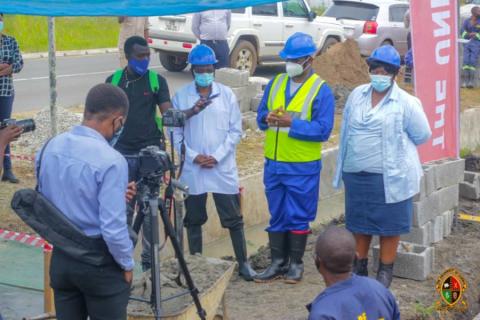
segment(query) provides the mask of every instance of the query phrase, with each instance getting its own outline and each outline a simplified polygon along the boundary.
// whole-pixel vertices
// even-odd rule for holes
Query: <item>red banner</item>
[[[410,0],[410,9],[414,63],[415,92],[417,97],[421,100],[432,130],[432,138],[419,148],[420,155],[422,162],[427,162],[452,157],[458,157],[459,151],[459,91],[458,46],[457,42],[458,28],[458,0]]]

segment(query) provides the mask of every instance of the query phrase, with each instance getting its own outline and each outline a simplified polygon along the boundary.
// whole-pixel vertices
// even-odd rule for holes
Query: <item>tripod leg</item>
[[[160,319],[161,313],[162,313],[161,309],[160,278],[160,271],[159,248],[159,244],[160,246],[158,223],[159,222],[158,215],[158,198],[155,198],[148,201],[150,211],[151,235],[151,255],[152,263],[151,268],[152,290],[152,299],[151,299],[153,311],[155,319]]]
[[[193,300],[196,306],[198,315],[202,320],[206,319],[206,313],[202,306],[198,295],[199,291],[195,286],[192,278],[189,271],[182,251],[176,237],[175,231],[163,206],[160,206],[160,213],[162,220],[164,224],[167,235],[170,239],[182,271],[185,277],[186,282],[190,292]]]

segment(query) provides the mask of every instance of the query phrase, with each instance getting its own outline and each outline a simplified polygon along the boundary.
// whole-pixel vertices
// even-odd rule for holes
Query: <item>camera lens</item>
[[[34,131],[36,127],[33,119],[27,119],[23,120],[17,120],[15,124],[23,129],[23,133]]]

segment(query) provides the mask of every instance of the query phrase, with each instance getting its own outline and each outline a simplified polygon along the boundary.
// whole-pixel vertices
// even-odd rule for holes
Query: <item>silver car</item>
[[[368,56],[374,50],[380,46],[386,44],[394,45],[402,57],[407,53],[407,37],[408,31],[404,24],[404,20],[405,14],[409,8],[409,3],[405,1],[395,0],[335,0],[327,9],[322,18],[327,19],[335,19],[345,26],[346,33],[346,37],[355,39],[358,43],[362,55]]]

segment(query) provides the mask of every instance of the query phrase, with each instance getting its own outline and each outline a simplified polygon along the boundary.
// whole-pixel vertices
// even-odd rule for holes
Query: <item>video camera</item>
[[[6,127],[11,125],[15,125],[22,128],[24,133],[33,131],[37,128],[33,119],[16,120],[14,119],[6,119],[2,121],[0,121],[0,130],[5,128]]]
[[[168,109],[162,116],[163,121],[163,125],[166,127],[183,127],[185,126],[186,116],[184,112],[174,109]]]
[[[138,153],[140,177],[145,178],[155,176],[163,176],[164,173],[172,169],[172,164],[169,156],[166,152],[162,150],[157,146],[152,145],[140,150],[139,155]]]

